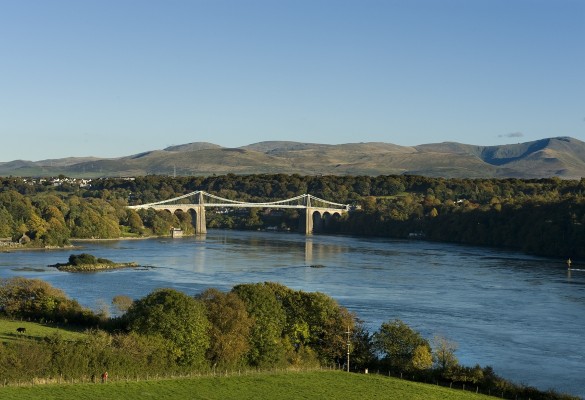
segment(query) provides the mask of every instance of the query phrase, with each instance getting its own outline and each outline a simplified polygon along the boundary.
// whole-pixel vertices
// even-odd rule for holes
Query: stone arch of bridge
[[[191,205],[189,206],[178,206],[166,207],[161,210],[166,211],[172,214],[183,213],[190,213],[192,222],[196,234],[206,234],[205,208],[203,206]]]
[[[307,234],[311,234],[315,232],[319,232],[326,228],[329,224],[333,218],[340,218],[342,214],[339,210],[327,209],[326,210],[311,208],[307,208],[306,211],[305,225],[300,229]]]
[[[323,227],[326,228],[330,225],[332,221],[340,219],[342,215],[341,212],[336,211],[332,212],[328,211],[325,211],[322,215]]]

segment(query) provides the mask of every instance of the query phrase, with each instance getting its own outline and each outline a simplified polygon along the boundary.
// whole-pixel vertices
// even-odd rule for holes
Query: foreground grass
[[[108,400],[121,399],[127,400],[162,399],[344,399],[376,399],[449,400],[457,400],[490,399],[490,397],[431,385],[427,385],[373,374],[365,375],[334,371],[317,371],[310,372],[266,373],[243,376],[219,377],[206,377],[186,379],[132,382],[109,382],[105,384],[75,384],[47,385],[28,387],[0,387],[0,396],[1,400],[41,399],[45,400],[92,399]]]
[[[47,336],[49,336],[59,333],[65,340],[74,340],[84,336],[84,333],[72,330],[49,326],[31,322],[15,321],[0,319],[0,342],[8,342],[27,339],[32,340],[39,340]],[[21,334],[16,331],[20,327],[26,328],[26,333]]]

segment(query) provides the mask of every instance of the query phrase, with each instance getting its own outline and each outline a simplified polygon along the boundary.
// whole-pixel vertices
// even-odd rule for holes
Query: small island
[[[110,260],[102,258],[98,258],[90,254],[84,253],[80,254],[71,254],[67,263],[60,263],[49,265],[49,267],[54,267],[61,271],[70,272],[93,272],[107,270],[126,268],[135,268],[140,266],[136,262],[116,263]]]

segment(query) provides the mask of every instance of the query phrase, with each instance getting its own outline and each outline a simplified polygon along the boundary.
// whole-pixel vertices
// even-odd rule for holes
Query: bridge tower
[[[314,227],[313,226],[313,214],[314,210],[311,206],[311,200],[309,196],[305,196],[305,216],[304,221],[301,217],[299,231],[307,235],[312,235]]]
[[[203,194],[201,191],[198,195],[197,204],[194,208],[196,213],[195,230],[195,234],[207,234],[206,225],[206,219]]]

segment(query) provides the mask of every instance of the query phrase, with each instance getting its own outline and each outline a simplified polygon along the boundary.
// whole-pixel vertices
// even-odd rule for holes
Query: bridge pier
[[[313,225],[313,215],[314,209],[310,207],[306,207],[305,210],[305,215],[304,220],[302,217],[301,220],[300,226],[299,228],[300,232],[305,234],[306,235],[312,235],[313,233],[314,226]]]
[[[195,226],[195,233],[198,234],[207,234],[206,225],[205,207],[201,205],[199,205],[195,207],[194,206],[196,215]]]

